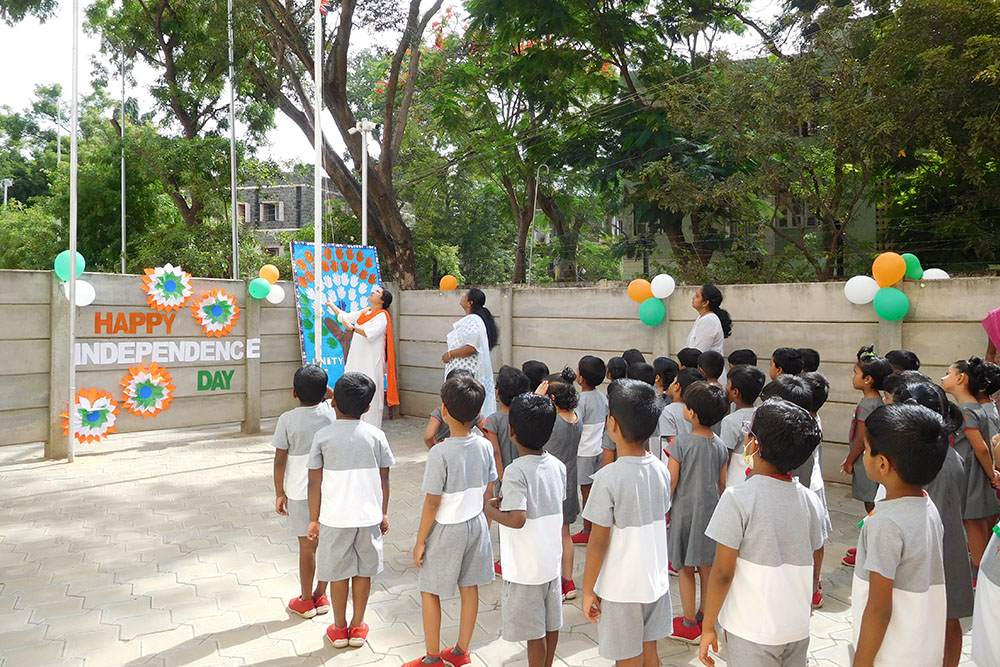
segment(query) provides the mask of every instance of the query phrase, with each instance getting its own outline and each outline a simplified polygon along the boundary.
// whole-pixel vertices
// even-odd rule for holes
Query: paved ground
[[[231,428],[189,430],[113,437],[109,442],[80,446],[76,464],[42,461],[40,447],[0,447],[0,666],[19,667],[58,665],[116,666],[121,665],[395,665],[423,654],[419,600],[411,551],[422,501],[419,491],[425,453],[421,438],[423,420],[405,419],[388,422],[386,430],[398,462],[392,473],[391,529],[385,544],[386,569],[375,581],[367,619],[372,629],[367,647],[337,651],[323,641],[330,615],[304,621],[285,612],[284,602],[297,593],[297,557],[281,519],[273,512],[270,436],[243,437]],[[844,487],[834,487],[829,494],[835,529],[824,568],[825,607],[813,615],[810,666],[847,665],[850,570],[839,559],[856,538],[857,508]],[[500,641],[499,581],[481,590],[480,614],[473,644],[475,663],[496,666],[525,663],[524,646]],[[565,623],[557,654],[559,665],[609,665],[597,655],[596,627],[583,620],[578,601],[565,605]],[[659,642],[663,665],[698,665],[695,648],[670,640]],[[458,601],[446,601],[443,639],[454,642],[457,630]],[[584,549],[577,547],[576,573],[582,577]]]

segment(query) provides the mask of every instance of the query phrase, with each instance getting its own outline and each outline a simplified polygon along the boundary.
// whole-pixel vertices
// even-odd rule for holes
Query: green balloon
[[[58,278],[66,283],[70,278],[70,250],[64,250],[57,255],[54,261],[54,270]],[[84,257],[78,251],[76,254],[76,277],[79,277],[84,272],[86,265]]]
[[[898,321],[903,319],[909,310],[909,301],[905,293],[896,288],[891,287],[887,287],[879,290],[876,294],[873,303],[876,314],[883,319],[889,321]]]
[[[256,278],[249,283],[249,290],[250,296],[256,299],[262,299],[266,298],[270,291],[271,285],[266,279],[260,278]]]
[[[654,297],[650,297],[641,303],[639,310],[640,321],[649,326],[655,326],[661,323],[665,317],[666,313],[666,308],[662,300]]]
[[[920,280],[923,276],[924,271],[918,258],[913,253],[904,253],[900,256],[905,260],[906,266],[905,276],[914,280]]]

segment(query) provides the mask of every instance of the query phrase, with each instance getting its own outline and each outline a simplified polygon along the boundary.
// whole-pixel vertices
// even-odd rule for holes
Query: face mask
[[[743,461],[747,468],[753,468],[753,454],[748,453],[748,448],[745,447],[742,453]],[[756,453],[759,451],[759,444],[757,450],[753,453]]]

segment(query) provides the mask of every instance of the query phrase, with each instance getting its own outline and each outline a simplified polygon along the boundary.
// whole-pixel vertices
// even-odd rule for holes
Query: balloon
[[[458,279],[454,276],[449,274],[442,277],[439,284],[440,289],[448,291],[457,289],[458,283]]]
[[[96,291],[92,284],[84,280],[75,280],[75,301],[77,306],[82,307],[92,304],[96,297]],[[63,283],[63,291],[67,299],[69,298],[69,282]]]
[[[662,322],[666,314],[666,307],[662,300],[654,297],[650,297],[642,302],[639,309],[640,320],[645,324],[649,326],[656,326]]]
[[[899,289],[890,287],[886,287],[879,290],[874,298],[873,303],[876,314],[883,319],[889,321],[897,321],[903,319],[909,310],[909,301],[906,295]]]
[[[264,278],[258,278],[251,281],[249,285],[249,290],[250,296],[256,299],[262,299],[266,298],[273,286]]]
[[[651,284],[651,292],[654,297],[660,299],[665,299],[671,296],[675,289],[676,285],[675,281],[669,274],[659,274],[652,279]]]
[[[649,281],[640,278],[631,281],[628,286],[627,291],[630,298],[639,303],[644,303],[653,296],[651,285]]]
[[[904,258],[896,252],[886,252],[879,255],[874,261],[872,269],[872,275],[880,287],[886,288],[902,280],[907,270],[907,264]]]
[[[70,277],[70,254],[68,249],[59,253],[54,260],[54,271],[61,281],[68,281]],[[78,251],[76,254],[76,277],[78,277],[84,272],[86,265],[84,257]]]
[[[280,285],[272,284],[266,298],[269,303],[276,304],[280,304],[285,297],[285,291]]]
[[[942,269],[935,268],[924,270],[922,278],[924,280],[945,280],[950,279],[950,275]]]
[[[918,258],[913,253],[904,253],[900,256],[904,259],[906,266],[905,276],[914,280],[919,280],[922,278],[924,271]]]
[[[851,303],[860,305],[872,302],[880,288],[877,282],[871,277],[864,275],[851,277],[845,284],[844,289],[845,296]]]
[[[279,271],[275,265],[267,264],[260,269],[258,274],[260,278],[264,279],[269,283],[273,285],[279,278]]]

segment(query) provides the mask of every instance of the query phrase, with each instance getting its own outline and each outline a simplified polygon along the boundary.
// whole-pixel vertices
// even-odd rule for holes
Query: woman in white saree
[[[447,343],[448,351],[441,357],[445,365],[445,374],[455,369],[468,370],[484,386],[486,395],[481,411],[484,418],[496,412],[496,402],[493,369],[490,351],[498,343],[499,331],[493,316],[485,306],[486,296],[481,290],[474,288],[462,296],[461,305],[467,315],[455,323],[451,332],[447,334]]]

